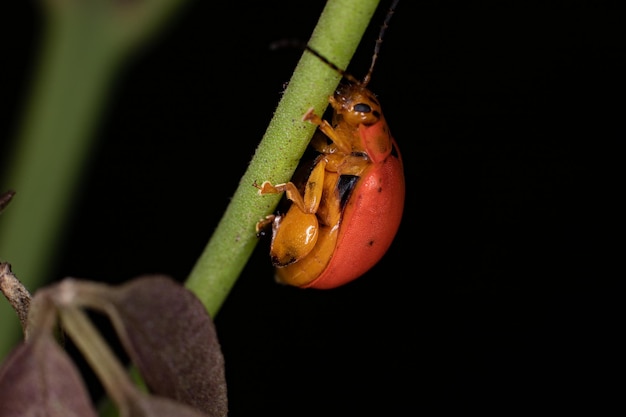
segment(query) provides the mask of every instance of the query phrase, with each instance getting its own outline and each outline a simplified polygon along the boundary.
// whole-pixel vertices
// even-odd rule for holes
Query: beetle
[[[272,224],[272,237],[270,251],[272,262],[276,269],[276,280],[280,283],[306,288],[327,289],[335,288],[350,282],[364,274],[382,258],[392,243],[401,222],[405,196],[405,182],[402,158],[396,142],[392,136],[376,96],[367,88],[378,53],[384,31],[398,1],[395,0],[380,31],[369,71],[361,81],[335,66],[309,46],[304,47],[339,72],[347,82],[340,85],[328,101],[333,112],[331,123],[323,119],[311,109],[302,118],[318,126],[318,132],[310,144],[319,154],[309,165],[303,185],[299,187],[292,181],[276,185],[266,181],[257,187],[261,195],[283,193],[292,204],[284,215],[270,215],[257,223],[257,233]]]

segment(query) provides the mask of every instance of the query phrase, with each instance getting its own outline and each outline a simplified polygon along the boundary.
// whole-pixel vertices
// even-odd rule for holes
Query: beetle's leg
[[[326,171],[331,172],[335,172],[341,175],[346,175],[361,176],[365,170],[371,166],[371,163],[367,156],[361,155],[330,154],[325,156],[327,162]]]
[[[334,142],[330,141],[328,137],[320,131],[314,135],[309,144],[310,146],[318,152],[325,155],[332,154],[336,153],[337,147]]]
[[[301,259],[309,254],[316,245],[319,233],[319,222],[317,216],[317,212],[320,207],[320,203],[323,197],[326,161],[324,158],[319,158],[309,175],[301,195],[292,183],[285,184],[286,197],[294,202],[284,216],[277,216],[272,224],[273,235],[270,253],[273,264],[278,267],[284,267]],[[278,190],[283,187],[264,184],[261,188],[271,191]]]
[[[268,181],[264,181],[261,186],[257,186],[259,195],[278,194],[284,192],[286,193],[286,197],[296,205],[301,211],[306,212],[306,209],[303,197],[301,195],[296,186],[291,182],[281,184],[273,185]]]
[[[275,220],[277,215],[271,214],[269,215],[257,222],[255,227],[256,233],[259,237],[264,234],[265,234],[265,232],[269,227]]]
[[[345,153],[350,153],[352,149],[351,145],[332,127],[328,121],[324,120],[319,116],[315,113],[313,107],[307,111],[303,117],[303,121],[308,121],[319,126],[317,127],[327,136],[328,136],[337,147],[340,150]]]
[[[287,198],[291,201],[304,213],[315,213],[319,206],[322,195],[326,162],[322,157],[310,173],[305,185],[304,196],[300,193],[295,185],[291,182],[274,185],[267,181],[263,182],[261,186],[257,186],[260,195],[275,194],[285,192]]]
[[[278,216],[272,225],[273,235],[270,250],[270,255],[274,266],[281,267],[291,264],[306,256],[316,245],[319,233],[319,223],[316,214],[303,212],[293,205],[284,216]]]
[[[365,170],[372,166],[371,162],[368,158],[364,156],[348,155],[343,160],[337,167],[337,172],[341,175],[349,175],[362,176]]]
[[[330,138],[334,143],[336,134],[334,130],[330,124],[315,113],[314,109],[310,108],[303,117],[302,121],[308,121],[314,124],[318,125],[319,129]]]
[[[309,213],[316,213],[320,204],[324,187],[325,170],[327,162],[324,158],[320,158],[309,175],[309,176],[305,185],[304,196],[304,203]]]

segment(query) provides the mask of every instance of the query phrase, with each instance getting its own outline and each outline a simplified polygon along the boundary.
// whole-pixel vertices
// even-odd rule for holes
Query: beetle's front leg
[[[333,142],[338,149],[345,153],[351,153],[351,148],[350,144],[345,141],[330,124],[329,122],[323,119],[315,113],[313,108],[310,108],[303,117],[303,121],[308,121],[312,123],[317,125],[320,130]],[[317,149],[324,153],[329,153],[322,149]]]

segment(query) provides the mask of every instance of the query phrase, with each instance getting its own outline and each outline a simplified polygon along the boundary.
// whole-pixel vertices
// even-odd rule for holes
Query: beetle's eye
[[[353,108],[354,111],[362,113],[369,113],[373,110],[371,108],[368,104],[362,103],[357,103]]]

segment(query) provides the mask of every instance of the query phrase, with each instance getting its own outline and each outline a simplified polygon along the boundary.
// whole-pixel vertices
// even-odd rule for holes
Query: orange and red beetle
[[[402,159],[396,143],[391,134],[377,99],[366,87],[370,79],[384,30],[398,0],[391,7],[381,31],[369,71],[361,82],[343,71],[337,70],[350,82],[339,87],[329,101],[333,111],[332,125],[310,110],[302,119],[314,123],[325,136],[315,136],[310,145],[320,154],[314,161],[305,183],[300,189],[292,182],[276,185],[265,182],[258,188],[261,195],[285,192],[292,204],[286,214],[269,216],[257,224],[257,232],[272,222],[271,260],[276,268],[276,278],[278,282],[305,288],[329,289],[343,285],[361,276],[381,259],[391,244],[399,227],[404,207],[405,185]],[[308,50],[327,62],[321,55],[307,46]]]

